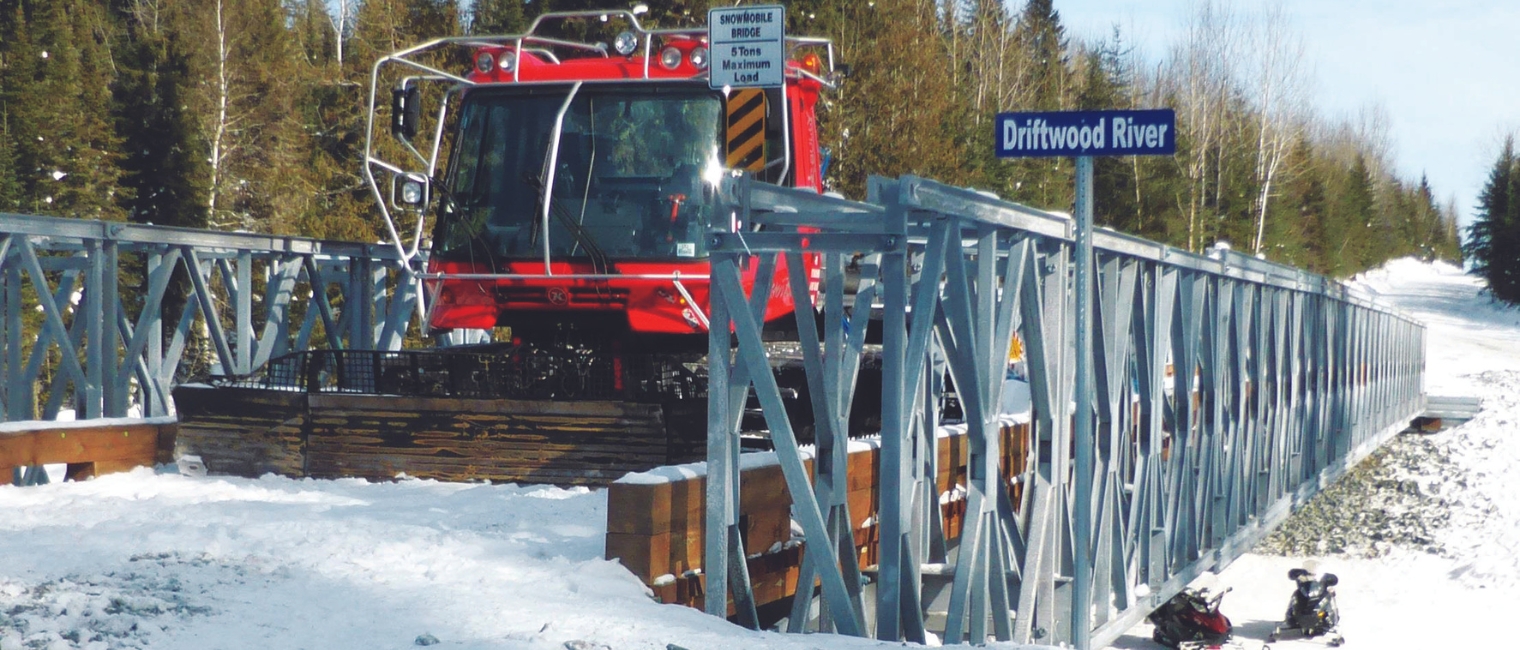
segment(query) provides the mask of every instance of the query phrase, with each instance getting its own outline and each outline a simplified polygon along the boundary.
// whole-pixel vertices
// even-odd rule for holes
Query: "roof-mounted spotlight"
[[[625,56],[631,55],[638,48],[638,37],[631,32],[627,31],[623,31],[616,36],[613,43],[615,51],[619,54]]]
[[[660,58],[660,62],[661,66],[668,70],[673,70],[677,68],[681,61],[682,55],[680,50],[673,46],[667,46],[661,51]]]

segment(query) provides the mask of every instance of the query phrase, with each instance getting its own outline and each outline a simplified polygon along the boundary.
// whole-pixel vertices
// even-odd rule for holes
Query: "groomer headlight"
[[[495,65],[495,59],[493,55],[487,52],[482,52],[476,55],[475,62],[477,71],[481,73],[488,73],[492,72]]]
[[[620,33],[615,37],[613,45],[616,52],[621,55],[626,56],[630,55],[638,48],[638,38],[631,32],[625,31]]]
[[[401,203],[408,206],[416,206],[421,204],[423,200],[424,192],[423,184],[419,181],[414,179],[407,179],[402,183],[401,190]]]
[[[668,70],[674,70],[679,66],[682,56],[680,50],[672,45],[661,50],[660,61],[661,66]]]
[[[501,70],[508,73],[512,73],[516,66],[516,53],[510,50],[503,53],[498,64]]]
[[[709,64],[709,53],[708,48],[699,46],[691,51],[690,60],[693,66],[700,70],[706,70]]]

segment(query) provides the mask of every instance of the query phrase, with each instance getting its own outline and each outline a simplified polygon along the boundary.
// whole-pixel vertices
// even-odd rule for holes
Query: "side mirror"
[[[1288,578],[1295,581],[1304,576],[1308,575],[1308,571],[1301,568],[1292,568],[1288,574]]]
[[[416,85],[402,85],[392,89],[391,116],[391,133],[396,138],[409,141],[417,135],[421,114],[420,87]]]
[[[1322,579],[1323,584],[1328,587],[1332,587],[1338,584],[1338,578],[1335,574],[1325,573]]]
[[[402,174],[392,174],[391,185],[391,203],[394,208],[403,210],[422,211],[428,203],[430,192],[429,179],[423,175],[414,173]]]

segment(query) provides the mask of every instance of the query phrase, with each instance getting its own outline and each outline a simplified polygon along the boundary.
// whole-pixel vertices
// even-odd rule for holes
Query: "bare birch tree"
[[[295,43],[286,28],[287,17],[279,0],[208,0],[203,12],[190,12],[189,41],[201,45],[192,58],[191,73],[195,79],[194,113],[201,116],[200,132],[207,148],[207,196],[208,220],[213,227],[279,233],[294,197],[281,188],[304,172],[299,163],[299,126],[294,111]]]
[[[212,31],[215,41],[215,48],[212,52],[213,84],[212,92],[213,114],[208,128],[210,151],[209,161],[210,179],[207,202],[211,225],[216,226],[229,226],[231,221],[221,221],[218,216],[219,200],[223,192],[226,173],[226,163],[232,147],[228,133],[234,128],[234,117],[229,114],[232,101],[233,74],[230,68],[231,47],[234,36],[230,32],[225,0],[214,0]]]
[[[1173,49],[1169,74],[1183,119],[1177,128],[1185,129],[1190,141],[1189,151],[1180,161],[1190,182],[1188,202],[1184,208],[1188,222],[1187,248],[1195,252],[1202,247],[1202,218],[1212,192],[1218,194],[1211,182],[1220,172],[1211,162],[1216,161],[1228,129],[1229,109],[1228,102],[1236,76],[1234,64],[1240,47],[1239,25],[1230,5],[1223,0],[1197,0],[1186,27],[1183,42]]]
[[[1273,0],[1255,17],[1253,49],[1256,58],[1255,81],[1258,116],[1255,173],[1258,189],[1254,207],[1256,227],[1251,251],[1260,255],[1264,246],[1265,228],[1274,186],[1290,148],[1303,134],[1303,113],[1306,103],[1306,78],[1304,72],[1304,46],[1301,36],[1293,30],[1281,0]]]
[[[335,53],[335,59],[337,66],[341,69],[344,63],[345,43],[352,29],[352,24],[359,0],[330,0],[331,9],[329,20],[334,33]]]

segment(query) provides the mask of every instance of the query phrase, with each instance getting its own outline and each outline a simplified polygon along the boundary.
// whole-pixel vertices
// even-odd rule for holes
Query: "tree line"
[[[1374,109],[1344,120],[1320,117],[1308,100],[1303,49],[1285,16],[1273,9],[1245,11],[1221,0],[1200,1],[1178,43],[1158,58],[1142,56],[1118,29],[1101,41],[1070,38],[1052,0],[1028,0],[1015,8],[1000,0],[795,0],[786,2],[789,33],[831,37],[851,75],[820,106],[823,138],[830,151],[829,185],[851,197],[863,198],[866,175],[911,173],[985,190],[1045,209],[1070,210],[1074,166],[1065,159],[999,160],[993,156],[993,118],[1003,111],[1173,107],[1178,115],[1178,153],[1172,158],[1101,158],[1096,165],[1095,207],[1098,223],[1197,252],[1219,242],[1276,260],[1343,277],[1399,256],[1459,259],[1455,206],[1438,202],[1427,182],[1400,178],[1392,169],[1386,117]],[[381,221],[360,175],[370,67],[378,56],[435,36],[519,32],[542,11],[624,6],[617,0],[0,0],[0,211],[374,241]],[[710,0],[645,0],[644,24],[666,28],[704,23]]]
[[[1514,136],[1508,136],[1504,141],[1479,198],[1478,212],[1468,231],[1463,251],[1470,261],[1472,271],[1487,281],[1487,291],[1494,299],[1510,305],[1520,306],[1520,159],[1516,153]]]

